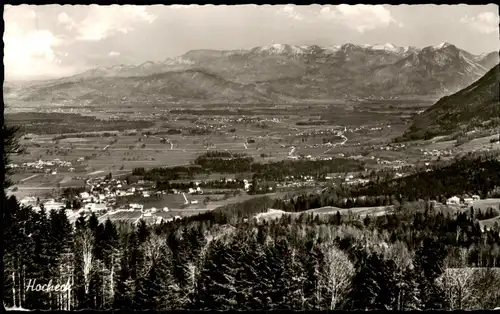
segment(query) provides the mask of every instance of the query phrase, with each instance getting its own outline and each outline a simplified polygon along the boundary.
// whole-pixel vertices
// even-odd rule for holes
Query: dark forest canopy
[[[491,231],[481,232],[478,222],[467,212],[452,215],[424,210],[415,205],[406,206],[407,210],[361,220],[354,217],[331,215],[324,218],[305,214],[296,216],[285,215],[269,222],[259,223],[251,219],[214,220],[201,216],[151,226],[142,221],[136,225],[107,221],[99,223],[97,217],[79,218],[72,229],[64,211],[36,212],[20,207],[13,198],[7,200],[9,206],[16,207],[15,214],[7,218],[5,268],[5,305],[41,309],[144,309],[160,310],[183,309],[285,309],[307,310],[326,309],[475,309],[494,308],[500,300],[498,267],[500,241],[498,223]],[[26,290],[26,280],[31,278],[50,278],[59,283],[72,282],[70,299],[66,293],[48,293]],[[233,205],[217,210],[218,214],[267,208],[272,202],[265,197],[250,204]],[[467,285],[457,286],[455,276],[467,277]],[[466,298],[457,294],[458,287],[468,294],[482,298]],[[487,279],[490,285],[481,284]]]
[[[22,112],[23,113],[14,113],[6,114],[6,118],[12,126],[19,126],[19,134],[29,133],[40,134],[57,134],[90,132],[123,131],[133,129],[144,129],[152,126],[154,122],[142,120],[126,120],[122,119],[106,120],[99,119],[94,116],[88,116],[76,114],[66,113]]]
[[[195,175],[211,173],[231,174],[251,172],[256,178],[261,179],[278,181],[283,180],[288,176],[312,176],[317,179],[323,179],[328,173],[341,173],[361,171],[365,170],[363,163],[359,161],[345,158],[334,158],[331,160],[298,160],[296,161],[288,160],[276,162],[262,163],[254,162],[254,159],[244,154],[234,153],[227,151],[211,151],[197,157],[192,165],[186,166],[155,168],[147,170],[143,168],[134,168],[132,175],[141,176],[149,180],[175,180],[183,178],[188,178],[193,179]]]

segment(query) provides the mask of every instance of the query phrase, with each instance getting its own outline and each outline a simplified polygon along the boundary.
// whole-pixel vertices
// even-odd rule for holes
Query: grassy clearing
[[[472,206],[476,209],[481,210],[482,212],[486,211],[489,207],[496,208],[498,209],[500,205],[500,198],[489,198],[491,199],[478,200],[473,202]]]
[[[362,216],[371,215],[380,216],[378,215],[383,215],[390,212],[393,208],[393,206],[389,206],[367,207],[361,207],[345,209],[336,207],[326,206],[328,207],[324,207],[313,209],[306,211],[306,213],[321,214],[336,214],[338,210],[339,214],[346,214],[350,213],[355,214]]]

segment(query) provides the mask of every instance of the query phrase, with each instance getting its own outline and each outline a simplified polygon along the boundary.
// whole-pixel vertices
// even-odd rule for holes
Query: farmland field
[[[107,118],[126,117],[120,114],[129,108],[109,108],[105,110],[86,112],[81,115],[69,114],[54,118],[53,122],[59,132],[53,135],[50,128],[40,129],[39,120],[49,117],[45,114],[32,112],[24,116],[30,128],[25,130],[21,143],[26,149],[26,153],[14,157],[14,163],[18,163],[58,159],[71,162],[73,172],[59,171],[56,175],[51,175],[20,169],[12,176],[18,190],[12,193],[18,196],[46,196],[60,188],[84,186],[84,178],[104,176],[110,173],[115,177],[126,177],[135,168],[146,168],[190,165],[198,156],[209,151],[226,151],[246,154],[259,163],[277,162],[292,157],[316,157],[363,156],[367,169],[379,169],[376,158],[392,161],[404,158],[410,162],[421,158],[420,146],[397,151],[372,150],[371,145],[386,145],[394,137],[400,135],[407,126],[407,119],[396,109],[403,108],[405,112],[415,112],[428,105],[426,101],[408,103],[391,101],[385,105],[379,102],[362,101],[343,104],[336,102],[315,104],[279,105],[268,107],[256,105],[234,110],[225,105],[190,105],[179,108],[172,107],[160,109],[146,106],[141,108],[135,114],[129,128],[122,121],[113,122]],[[143,204],[147,208],[181,208],[184,203],[183,195],[166,195],[159,197],[129,199],[125,200]],[[213,200],[204,205],[207,195],[189,195],[189,200],[197,200],[198,204],[192,206],[200,209],[213,209],[219,206],[247,200],[257,196],[245,194],[227,198],[211,196]],[[252,172],[233,174],[212,173],[195,175],[193,180],[219,180],[225,178],[252,179]],[[71,126],[73,118],[76,123],[95,123],[95,131],[87,126],[79,133]],[[266,195],[275,198],[299,193],[298,190],[286,190]],[[7,120],[20,121],[21,115],[7,113]],[[89,115],[97,116],[97,120],[88,120]]]

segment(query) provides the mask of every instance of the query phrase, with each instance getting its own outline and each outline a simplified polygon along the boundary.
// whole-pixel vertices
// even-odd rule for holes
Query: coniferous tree
[[[397,299],[395,294],[396,290],[396,282],[394,275],[396,267],[393,261],[386,261],[377,254],[371,254],[360,266],[360,268],[353,280],[353,289],[350,295],[353,309],[372,310],[389,310],[397,308]]]
[[[233,308],[235,304],[235,270],[233,269],[235,253],[231,251],[230,246],[221,239],[216,239],[211,242],[208,249],[206,260],[200,275],[199,281],[197,285],[196,308],[201,309],[207,309],[224,310]]]
[[[168,309],[176,309],[178,306],[177,302],[179,298],[179,290],[171,273],[171,266],[172,257],[167,245],[165,239],[158,235],[154,234],[141,244],[141,249],[144,253],[144,264],[138,276],[136,283],[136,302],[135,306],[139,309],[151,310]]]
[[[425,239],[422,246],[416,251],[414,264],[417,275],[417,282],[419,283],[420,297],[424,309],[441,309],[447,307],[445,300],[444,293],[440,287],[436,284],[436,280],[444,271],[444,267],[443,262],[446,255],[446,250],[443,245],[431,239]]]

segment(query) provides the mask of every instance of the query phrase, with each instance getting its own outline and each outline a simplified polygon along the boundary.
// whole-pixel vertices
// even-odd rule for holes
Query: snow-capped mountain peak
[[[300,47],[292,46],[284,44],[273,44],[265,46],[259,47],[253,49],[257,52],[262,53],[277,54],[281,54],[287,52],[288,50],[301,51],[303,50]]]
[[[416,52],[420,50],[420,49],[413,46],[407,46],[409,47],[404,47],[403,50],[404,53],[412,52]]]
[[[139,67],[147,69],[150,68],[154,67],[156,64],[155,62],[151,61],[147,61],[139,65]]]
[[[403,50],[403,48],[399,47],[396,46],[390,43],[386,43],[384,44],[378,44],[371,46],[371,49],[376,50],[380,50],[394,52],[399,52]]]
[[[336,52],[340,50],[341,46],[342,45],[333,45],[335,46],[326,47],[325,50],[329,52]]]
[[[438,45],[433,46],[433,48],[438,49],[442,49],[447,47],[452,45],[451,44],[447,42],[444,42]]]

